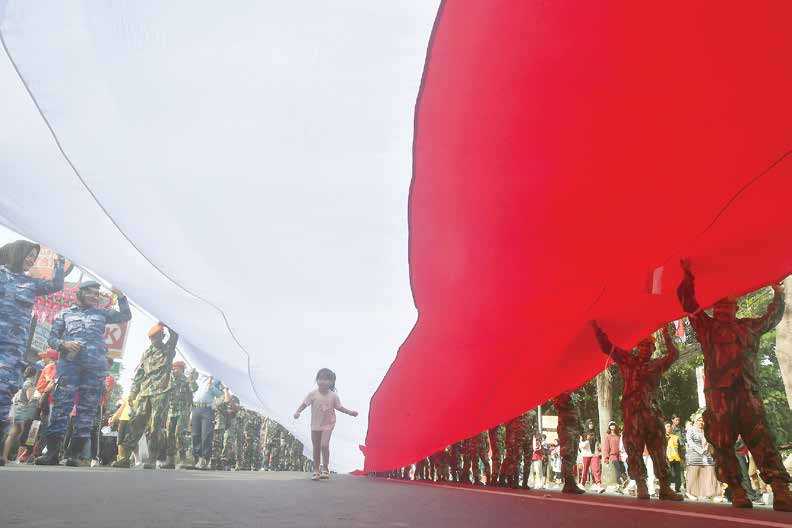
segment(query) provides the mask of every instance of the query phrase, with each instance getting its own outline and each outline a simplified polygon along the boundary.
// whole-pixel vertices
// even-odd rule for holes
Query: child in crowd
[[[3,449],[2,458],[0,458],[0,465],[4,465],[10,456],[12,448],[16,447],[16,444],[20,439],[25,428],[33,419],[35,411],[38,405],[38,400],[34,399],[35,387],[35,383],[38,376],[38,371],[32,366],[28,366],[24,373],[24,382],[21,389],[17,392],[13,398],[12,403],[11,417],[13,425],[8,434]]]
[[[358,412],[347,409],[342,406],[335,387],[336,377],[334,372],[326,368],[322,368],[318,372],[315,379],[318,388],[310,392],[294,414],[294,419],[299,419],[301,412],[308,407],[311,406],[311,436],[313,447],[314,473],[312,480],[329,480],[329,441],[336,422],[335,410],[354,417],[358,416]]]

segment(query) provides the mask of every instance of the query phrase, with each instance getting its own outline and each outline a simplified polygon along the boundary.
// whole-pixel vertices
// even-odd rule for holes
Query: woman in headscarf
[[[52,280],[35,279],[26,274],[38,257],[40,245],[23,240],[19,240],[0,247],[0,436],[5,428],[13,396],[20,389],[24,354],[27,346],[33,307],[36,297],[50,294],[63,289],[64,281],[64,259],[59,256],[55,262]],[[5,459],[0,457],[0,465],[5,465]]]

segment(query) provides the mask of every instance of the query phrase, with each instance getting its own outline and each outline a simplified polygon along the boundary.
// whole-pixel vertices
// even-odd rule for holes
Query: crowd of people
[[[653,358],[656,347],[654,333],[641,341],[633,352],[616,347],[596,321],[592,321],[593,332],[603,352],[619,367],[623,383],[621,400],[623,428],[611,420],[606,434],[601,435],[592,418],[582,425],[570,389],[551,400],[558,414],[557,438],[549,442],[537,425],[535,411],[529,411],[503,424],[441,450],[414,464],[384,474],[391,478],[530,488],[559,487],[564,493],[583,494],[582,486],[601,493],[608,489],[646,499],[654,495],[663,500],[726,500],[740,508],[750,508],[756,502],[772,503],[775,510],[792,511],[791,477],[792,455],[783,461],[778,447],[768,426],[758,389],[756,368],[759,338],[779,324],[784,311],[784,293],[782,285],[773,285],[774,297],[763,317],[746,319],[737,318],[737,299],[730,296],[716,303],[710,316],[696,301],[694,275],[689,261],[682,261],[684,278],[677,291],[682,308],[686,311],[700,343],[704,361],[704,388],[706,408],[691,416],[684,428],[678,415],[666,419],[659,409],[656,392],[661,378],[678,358],[678,350],[667,327],[660,330],[666,354]]]
[[[329,439],[335,422],[335,410],[357,417],[357,413],[342,407],[335,391],[335,373],[323,368],[316,376],[317,385],[296,411],[295,418],[307,407],[312,407],[312,437],[316,464],[303,455],[303,445],[275,422],[241,406],[238,398],[216,378],[187,371],[183,361],[176,361],[177,331],[160,322],[147,333],[150,343],[136,369],[129,392],[123,398],[113,375],[104,338],[106,325],[130,320],[132,315],[125,295],[114,288],[112,307],[100,303],[101,284],[91,281],[80,283],[75,304],[61,311],[54,319],[46,350],[35,365],[25,364],[34,299],[62,290],[66,273],[64,258],[56,258],[50,280],[32,278],[27,274],[41,250],[37,244],[19,240],[0,248],[0,433],[6,433],[0,466],[11,460],[39,465],[110,465],[117,468],[185,468],[223,470],[314,470],[314,479],[328,478]],[[784,290],[773,284],[774,298],[762,318],[738,319],[736,298],[717,301],[710,316],[696,302],[694,273],[689,262],[682,261],[684,276],[677,295],[693,326],[703,354],[705,407],[683,426],[678,416],[666,420],[658,408],[656,392],[662,377],[679,356],[669,328],[661,328],[664,353],[656,357],[655,335],[644,338],[633,352],[614,345],[596,320],[591,325],[601,349],[619,368],[623,382],[621,400],[623,427],[611,421],[602,437],[594,420],[580,421],[571,388],[551,400],[558,416],[557,438],[550,440],[537,426],[535,411],[528,411],[506,423],[460,441],[408,466],[386,474],[395,478],[527,488],[559,487],[566,494],[611,489],[645,499],[654,495],[663,500],[724,498],[742,509],[764,499],[777,510],[792,511],[791,478],[767,424],[762,400],[758,395],[756,364],[760,337],[778,324],[784,312]]]
[[[178,334],[164,323],[157,323],[148,333],[150,344],[143,354],[127,394],[123,397],[116,378],[110,374],[114,362],[106,353],[105,326],[130,320],[132,316],[125,294],[113,288],[113,306],[109,308],[100,303],[101,284],[92,280],[80,283],[76,304],[61,311],[55,318],[48,339],[49,348],[31,365],[24,361],[30,342],[32,312],[35,298],[62,291],[67,271],[63,257],[57,257],[50,280],[31,278],[27,273],[36,261],[41,247],[21,240],[0,247],[0,438],[5,434],[0,466],[12,462],[43,465],[135,467],[168,469],[309,471],[313,462],[303,455],[303,445],[278,423],[242,406],[231,390],[211,375],[200,377],[196,369],[187,374],[185,362],[175,360]]]

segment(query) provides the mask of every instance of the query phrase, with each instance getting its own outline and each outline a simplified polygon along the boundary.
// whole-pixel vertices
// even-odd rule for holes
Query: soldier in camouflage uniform
[[[651,359],[655,346],[654,338],[650,335],[639,343],[637,356],[613,345],[597,323],[593,321],[594,330],[603,352],[609,355],[619,367],[623,380],[622,404],[624,423],[622,440],[628,456],[628,473],[637,484],[637,497],[641,499],[649,499],[646,467],[643,459],[644,445],[651,456],[655,473],[660,483],[659,499],[680,501],[684,498],[670,487],[670,471],[666,453],[667,444],[665,436],[664,419],[656,401],[656,393],[661,377],[670,367],[678,357],[678,351],[666,327],[662,328],[666,349],[666,356],[656,359]]]
[[[506,448],[505,451],[505,457],[500,470],[500,485],[515,488],[519,487],[519,472],[526,431],[526,419],[525,415],[519,415],[511,420],[506,424],[505,437]]]
[[[237,459],[237,470],[250,471],[254,467],[256,455],[258,451],[261,422],[260,416],[256,413],[247,409],[241,409],[239,414],[240,428],[240,432],[238,440]]]
[[[60,312],[54,320],[48,342],[49,346],[60,353],[57,368],[58,381],[54,393],[54,397],[47,434],[47,455],[37,458],[35,464],[54,465],[58,463],[60,447],[78,391],[80,395],[75,421],[74,433],[67,455],[67,465],[79,466],[78,456],[90,435],[101,397],[105,389],[105,379],[108,372],[107,349],[104,337],[106,325],[125,322],[131,320],[131,312],[126,297],[119,290],[113,290],[117,297],[118,310],[98,308],[101,301],[100,286],[96,281],[89,281],[80,285],[77,295],[78,304]]]
[[[449,471],[447,460],[447,454],[445,449],[438,451],[432,455],[430,457],[432,468],[432,472],[434,476],[434,480],[438,482],[447,482]]]
[[[197,380],[198,372],[194,369],[188,378],[184,373],[186,365],[181,360],[173,363],[172,368],[171,395],[166,434],[167,438],[167,460],[162,469],[175,469],[175,455],[179,452],[179,468],[184,467],[187,463],[188,442],[189,436],[188,432],[189,428],[190,412],[192,408],[193,394],[198,388]]]
[[[165,435],[168,414],[170,410],[170,401],[172,385],[172,365],[178,339],[178,334],[160,322],[149,331],[151,345],[144,353],[135,375],[129,392],[130,410],[130,417],[125,438],[118,446],[118,456],[112,467],[130,467],[130,455],[145,432],[147,436],[149,453],[149,458],[144,465],[144,469],[155,469],[156,459],[161,443],[166,440]],[[169,336],[165,343],[165,329]]]
[[[488,430],[489,442],[492,453],[492,480],[487,482],[489,486],[497,486],[500,480],[501,466],[503,458],[503,445],[501,442],[506,430],[503,425],[499,425]]]
[[[236,395],[217,403],[214,410],[215,424],[213,439],[213,443],[212,456],[210,464],[210,469],[214,470],[221,469],[225,470],[229,469],[229,464],[235,461],[236,453],[236,445],[238,436],[237,417],[239,410],[239,401]]]
[[[450,481],[455,482],[460,482],[461,466],[461,457],[463,450],[463,445],[461,441],[450,445],[447,452],[447,462],[450,474]]]
[[[579,494],[586,493],[577,486],[575,477],[580,435],[581,435],[579,415],[573,403],[571,392],[564,392],[555,397],[552,402],[558,412],[558,422],[557,429],[561,460],[561,472],[563,480],[562,493]]]
[[[304,448],[303,444],[298,440],[295,437],[292,448],[292,470],[296,471],[300,470],[301,466],[301,459]]]
[[[472,471],[472,483],[476,485],[482,485],[480,460],[484,468],[485,479],[488,483],[491,478],[491,470],[488,455],[489,448],[487,431],[470,438],[464,442],[463,466],[462,474],[463,482],[467,483],[471,483],[470,475]]]
[[[267,436],[265,446],[265,463],[267,468],[272,471],[277,471],[279,462],[280,434],[280,430],[281,426],[276,422],[272,420],[269,420],[267,426]]]
[[[260,446],[261,468],[264,470],[269,470],[269,443],[270,431],[273,426],[273,421],[267,417],[262,417],[262,428],[260,436]]]
[[[705,397],[707,406],[704,416],[704,427],[707,440],[713,447],[719,480],[728,484],[734,507],[751,508],[752,504],[741,484],[741,471],[733,448],[740,434],[754,458],[763,480],[772,486],[774,497],[774,510],[792,511],[792,495],[789,490],[790,476],[784,467],[772,433],[767,424],[763,402],[758,392],[757,366],[760,337],[780,323],[784,310],[784,293],[782,285],[773,285],[774,297],[763,317],[752,319],[737,319],[737,304],[735,298],[726,298],[715,304],[712,318],[703,311],[696,300],[694,277],[688,261],[683,261],[684,278],[678,289],[678,296],[696,332],[704,357]]]
[[[428,480],[427,475],[428,466],[429,464],[428,459],[425,458],[420,460],[416,463],[414,478],[416,480]]]
[[[63,289],[64,279],[64,262],[62,257],[58,257],[54,264],[53,279],[49,281],[29,277],[25,274],[35,263],[40,250],[39,245],[20,240],[3,246],[0,250],[0,439],[6,426],[12,399],[21,386],[24,357],[27,347],[33,307],[36,297],[50,294]],[[5,465],[5,460],[0,454],[0,466]]]

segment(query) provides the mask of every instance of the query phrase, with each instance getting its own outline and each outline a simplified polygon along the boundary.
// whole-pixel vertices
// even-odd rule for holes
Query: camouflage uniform
[[[189,378],[182,373],[173,373],[171,383],[171,392],[170,407],[168,415],[167,442],[167,456],[175,456],[178,451],[183,464],[186,460],[186,454],[189,450],[188,443],[190,439],[189,430],[190,413],[192,408],[193,394],[198,388],[197,382],[191,377]]]
[[[446,450],[441,450],[430,456],[430,460],[432,467],[432,473],[436,482],[444,482],[448,481],[448,474],[449,470],[447,460],[447,455]]]
[[[415,466],[414,480],[428,480],[427,475],[429,464],[428,459],[425,458],[418,461]]]
[[[447,460],[450,473],[450,480],[454,482],[460,482],[461,464],[461,457],[463,450],[463,446],[462,442],[458,442],[451,445],[448,449],[447,456]]]
[[[576,466],[581,433],[579,417],[577,410],[573,403],[570,392],[564,392],[555,397],[552,401],[558,413],[558,422],[557,429],[561,460],[561,473],[565,488],[577,487],[575,482]]]
[[[49,281],[31,278],[23,273],[14,273],[4,266],[0,266],[0,425],[8,417],[12,399],[21,386],[23,358],[27,347],[33,307],[36,297],[50,294],[63,289],[64,274],[63,260],[59,258],[55,263],[53,279]],[[27,243],[19,246],[23,249],[28,247]],[[0,427],[0,437],[3,429]],[[35,246],[30,244],[30,248]]]
[[[214,424],[212,455],[210,465],[211,469],[221,469],[228,465],[236,454],[235,450],[237,439],[237,410],[235,406],[232,402],[220,401],[214,408]]]
[[[304,448],[303,444],[298,440],[294,437],[292,448],[292,465],[291,470],[298,471],[301,466],[301,462],[300,462]]]
[[[104,336],[106,325],[117,324],[131,320],[131,313],[127,299],[123,295],[118,297],[118,310],[78,306],[73,306],[59,313],[53,323],[48,343],[50,347],[61,352],[57,367],[58,382],[54,394],[54,402],[51,409],[50,421],[47,432],[48,438],[63,438],[75,400],[75,394],[79,391],[80,396],[75,421],[74,438],[89,438],[99,405],[99,401],[104,390],[104,383],[108,371],[107,352]],[[82,348],[75,358],[70,360],[62,347],[64,341],[77,341]]]
[[[519,479],[520,459],[525,441],[526,428],[525,419],[525,415],[519,415],[511,420],[506,424],[505,439],[506,446],[505,455],[500,472],[500,484],[514,488],[518,487]]]
[[[269,420],[267,426],[267,435],[265,447],[265,464],[267,468],[273,471],[278,471],[280,462],[280,432],[281,426],[276,422]]]
[[[255,465],[256,454],[259,450],[259,440],[261,425],[261,417],[256,413],[250,410],[244,409],[240,411],[238,418],[240,422],[240,433],[238,438],[237,461],[237,469],[247,471],[252,469]]]
[[[483,464],[486,482],[489,482],[491,478],[491,471],[488,456],[489,445],[487,431],[468,439],[464,443],[463,468],[462,472],[463,482],[471,483],[470,476],[472,470],[472,482],[475,484],[481,484],[481,467],[479,461]]]
[[[756,368],[760,337],[773,329],[781,320],[784,310],[784,293],[778,290],[764,317],[749,319],[720,320],[709,316],[700,308],[695,298],[694,277],[687,272],[677,292],[683,307],[689,314],[689,319],[695,330],[704,356],[705,396],[707,408],[704,414],[704,427],[707,440],[713,446],[718,478],[733,490],[741,489],[741,472],[734,448],[738,435],[742,437],[754,458],[763,480],[782,488],[792,480],[784,467],[772,433],[767,424],[763,402],[758,392],[759,388]]]
[[[489,442],[492,453],[492,480],[488,481],[488,485],[493,486],[497,485],[500,479],[501,465],[503,458],[503,445],[501,442],[505,429],[503,425],[499,425],[488,430]]]
[[[172,384],[172,366],[178,334],[170,330],[170,336],[167,343],[158,344],[152,343],[143,354],[140,364],[133,379],[129,394],[129,401],[133,403],[130,409],[130,417],[125,438],[121,444],[129,453],[136,447],[143,434],[147,435],[150,463],[155,461],[166,432],[167,418],[169,413]]]
[[[644,445],[651,457],[655,474],[660,482],[661,488],[661,498],[664,490],[670,490],[670,472],[666,452],[667,445],[666,441],[663,416],[656,402],[656,393],[661,377],[670,367],[678,357],[678,351],[666,330],[665,339],[667,350],[664,357],[644,361],[637,356],[612,344],[605,333],[597,326],[596,335],[603,352],[611,357],[619,367],[623,380],[622,404],[624,424],[622,440],[628,457],[627,463],[629,476],[640,486],[645,486],[647,477],[646,467],[643,459]]]

